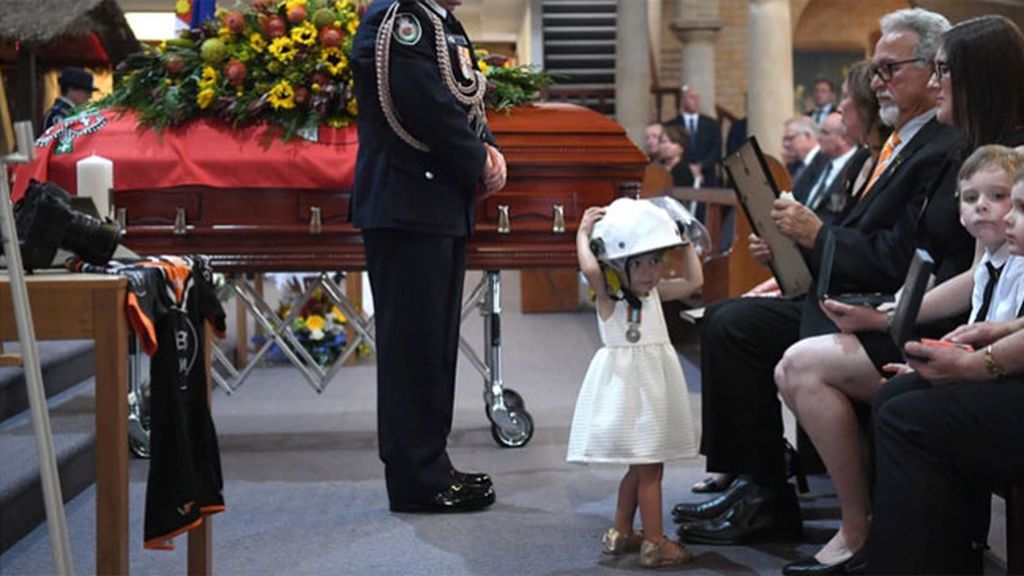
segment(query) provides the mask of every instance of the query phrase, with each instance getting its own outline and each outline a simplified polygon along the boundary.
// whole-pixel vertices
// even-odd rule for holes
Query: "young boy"
[[[1007,217],[1011,210],[1011,192],[1015,179],[1024,167],[1024,156],[1008,147],[989,145],[979,148],[965,161],[958,176],[960,218],[963,225],[984,249],[984,254],[974,269],[974,282],[970,322],[999,322],[1015,318],[1020,305],[1018,301],[1020,285],[1024,279],[1024,257],[1012,255],[1008,237]],[[1020,247],[1015,251],[1020,254]]]

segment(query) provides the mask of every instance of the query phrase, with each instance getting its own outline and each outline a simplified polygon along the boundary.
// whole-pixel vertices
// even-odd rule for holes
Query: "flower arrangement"
[[[135,110],[142,124],[160,129],[181,125],[197,118],[216,118],[236,126],[265,122],[281,127],[285,138],[324,124],[337,129],[353,123],[358,110],[349,63],[352,43],[364,8],[362,0],[254,0],[248,8],[234,10],[218,9],[214,17],[196,29],[183,32],[181,36],[127,57],[117,68],[117,88],[98,105]],[[505,110],[537,99],[539,91],[553,82],[552,76],[527,66],[513,66],[504,56],[481,54],[478,63],[489,84],[485,102],[490,109]]]
[[[305,291],[302,278],[296,276],[289,279],[277,309],[278,317],[283,320],[288,318],[296,306],[301,306],[291,322],[290,330],[302,346],[320,367],[330,365],[343,352],[347,342],[346,329],[347,319],[340,309],[321,287],[315,288],[305,302],[299,301]],[[283,351],[275,343],[267,357],[272,361],[283,362],[287,360]],[[266,338],[258,335],[253,337],[253,342],[259,346]]]
[[[213,117],[237,126],[263,121],[280,126],[287,136],[325,124],[337,128],[353,123],[357,110],[349,61],[353,36],[358,28],[361,10],[355,0],[256,0],[245,10],[218,9],[214,18],[174,39],[131,56],[118,66],[119,87],[100,104],[136,110],[142,124],[161,128],[180,125],[199,117]]]
[[[477,55],[478,68],[485,75],[488,84],[484,102],[489,109],[507,111],[514,107],[538,100],[539,92],[554,82],[555,78],[550,74],[525,65],[513,66],[507,57],[478,50]]]

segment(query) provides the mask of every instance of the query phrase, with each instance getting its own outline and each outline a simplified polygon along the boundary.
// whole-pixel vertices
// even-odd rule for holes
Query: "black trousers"
[[[367,266],[374,300],[376,331],[379,456],[384,464],[389,499],[407,502],[424,502],[451,483],[451,464],[445,450],[452,422],[462,297],[466,259],[466,238],[424,234],[394,229],[364,230]]]
[[[873,406],[875,443],[875,499],[871,532],[869,539],[868,572],[882,574],[953,574],[982,573],[982,546],[987,538],[991,487],[1024,481],[1024,459],[1020,456],[1024,438],[1024,378],[1019,376],[1003,380],[932,385],[914,373],[892,379],[876,393]]]
[[[787,348],[799,339],[802,303],[771,298],[740,298],[717,303],[707,309],[702,336],[702,429],[701,451],[707,458],[708,469],[712,471],[750,474],[757,483],[773,488],[780,487],[786,482],[786,470],[781,406],[774,381],[774,368]]]

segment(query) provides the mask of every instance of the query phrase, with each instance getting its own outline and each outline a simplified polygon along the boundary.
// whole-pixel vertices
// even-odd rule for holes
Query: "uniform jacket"
[[[352,55],[355,90],[359,107],[358,122],[359,148],[350,211],[352,221],[360,229],[388,228],[466,237],[472,230],[475,191],[482,175],[486,154],[481,140],[493,141],[488,131],[479,136],[470,122],[467,107],[460,103],[442,81],[435,40],[435,29],[426,11],[434,9],[418,0],[400,0],[399,21],[404,23],[404,41],[400,41],[397,24],[390,40],[390,91],[398,121],[406,131],[429,147],[429,152],[417,150],[399,137],[387,122],[378,94],[375,49],[377,34],[387,10],[397,0],[374,0],[366,12],[353,42]],[[455,77],[468,85],[467,77],[460,71],[459,46],[474,51],[461,25],[450,15],[442,27]]]
[[[688,164],[699,162],[701,166],[703,180],[702,187],[719,187],[718,167],[722,159],[722,142],[721,129],[717,121],[711,117],[703,114],[698,114],[696,139],[691,134],[691,141],[684,154],[684,162]],[[686,129],[684,118],[681,114],[665,123],[665,125],[678,125]]]
[[[74,104],[63,96],[59,96],[44,118],[42,132],[44,132],[58,122],[69,116],[71,112],[74,108]]]

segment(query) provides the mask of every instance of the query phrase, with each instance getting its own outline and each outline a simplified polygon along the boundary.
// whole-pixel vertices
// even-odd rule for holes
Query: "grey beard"
[[[889,127],[894,126],[898,119],[899,115],[899,109],[895,104],[881,105],[878,112],[882,123]]]

